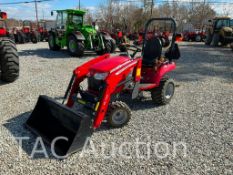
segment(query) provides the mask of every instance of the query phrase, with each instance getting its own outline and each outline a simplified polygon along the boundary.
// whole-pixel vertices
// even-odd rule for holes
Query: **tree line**
[[[187,27],[184,26],[190,25],[196,29],[202,29],[204,26],[207,20],[212,18],[216,15],[216,11],[207,3],[180,3],[174,2],[170,3],[154,4],[150,5],[147,0],[141,0],[144,5],[140,7],[134,4],[130,3],[120,3],[115,0],[106,0],[106,3],[99,4],[94,11],[87,11],[85,18],[85,23],[92,24],[95,20],[101,29],[106,30],[110,32],[114,32],[118,29],[127,32],[138,32],[142,30],[146,21],[152,17],[173,17],[176,21],[178,27],[178,31],[183,32]],[[7,23],[9,28],[18,27],[22,26],[22,20],[9,19]],[[35,21],[33,24],[35,25]]]

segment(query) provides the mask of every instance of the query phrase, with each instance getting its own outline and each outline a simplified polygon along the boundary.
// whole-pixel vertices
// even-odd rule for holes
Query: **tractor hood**
[[[89,25],[86,25],[82,26],[82,31],[89,34],[96,34],[97,33],[95,29],[94,30],[93,26]]]
[[[127,56],[115,56],[97,63],[90,67],[90,72],[95,73],[97,72],[102,73],[109,73],[117,70],[130,63],[131,61],[129,57]]]
[[[231,27],[223,27],[223,31],[226,32],[233,32],[233,26]]]

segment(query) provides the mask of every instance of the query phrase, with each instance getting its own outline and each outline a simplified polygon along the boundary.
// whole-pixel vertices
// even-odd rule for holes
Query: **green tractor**
[[[50,30],[49,35],[48,41],[49,45],[49,48],[54,51],[57,51],[66,46],[71,56],[76,56],[80,57],[84,55],[84,50],[90,50],[95,51],[99,56],[105,53],[109,53],[114,51],[115,46],[113,40],[109,34],[104,32],[98,32],[94,26],[88,25],[84,25],[84,19],[85,11],[79,10],[68,9],[66,10],[57,10],[57,15],[55,27]],[[53,10],[51,14],[53,17]]]
[[[207,21],[209,22],[209,23],[206,30],[207,36],[205,42],[206,45],[209,45],[218,46],[220,42],[222,46],[223,46],[227,45],[233,42],[233,19],[232,19],[229,17],[217,17],[212,20]]]

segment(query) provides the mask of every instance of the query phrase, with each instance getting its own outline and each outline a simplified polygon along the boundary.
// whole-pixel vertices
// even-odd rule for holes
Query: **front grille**
[[[225,36],[228,37],[229,37],[233,36],[233,33],[231,32],[225,32]]]
[[[97,80],[93,77],[89,77],[88,80],[88,86],[89,90],[98,91],[99,91],[103,84],[103,81],[101,80]]]

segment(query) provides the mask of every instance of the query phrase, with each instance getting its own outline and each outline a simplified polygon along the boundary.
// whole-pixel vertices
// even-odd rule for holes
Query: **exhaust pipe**
[[[51,98],[46,96],[40,96],[36,105],[28,120],[26,122],[26,127],[36,134],[40,136],[44,141],[50,145],[54,144],[55,153],[60,156],[65,156],[78,151],[81,150],[86,142],[86,139],[91,136],[93,132],[92,125],[92,121],[91,117],[81,112],[75,111],[57,102]],[[58,139],[62,137],[64,139]]]

